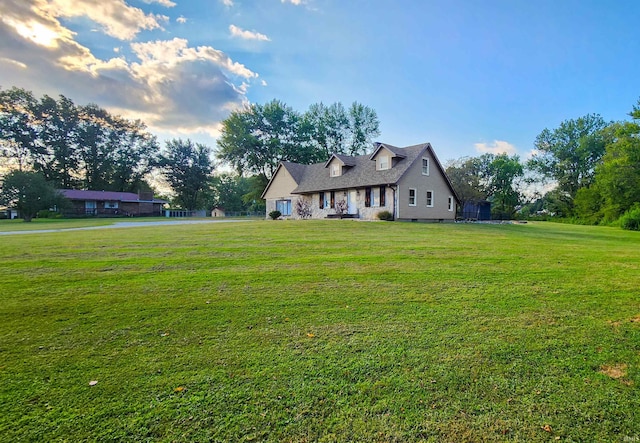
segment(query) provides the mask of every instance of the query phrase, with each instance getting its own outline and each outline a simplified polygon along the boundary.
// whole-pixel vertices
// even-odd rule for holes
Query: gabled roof
[[[328,167],[331,162],[334,158],[338,159],[344,166],[348,166],[352,167],[356,165],[356,163],[354,158],[355,157],[342,154],[333,153],[329,159],[325,164],[325,168]]]
[[[385,148],[390,151],[394,154],[394,157],[405,158],[404,149],[407,149],[405,148],[401,148],[386,144],[382,143],[376,143],[376,147],[374,151],[370,156],[370,159],[373,160],[381,149]]]
[[[141,200],[138,194],[127,192],[104,191],[84,190],[76,190],[64,189],[60,191],[63,196],[71,200],[110,201],[133,202],[143,202],[166,203],[166,201],[153,198],[153,200]]]
[[[305,172],[294,193],[304,193],[381,185],[396,184],[411,165],[415,159],[422,155],[429,144],[425,143],[404,148],[396,148],[403,150],[399,160],[393,167],[386,170],[376,171],[376,164],[371,155],[362,155],[349,157],[354,167],[345,170],[342,175],[335,177],[330,177],[323,164],[307,165]]]
[[[263,198],[280,168],[284,167],[292,176],[297,186],[292,192],[296,194],[303,194],[324,191],[340,190],[344,189],[397,184],[413,163],[428,151],[431,155],[438,170],[445,179],[452,193],[458,201],[460,201],[451,183],[430,144],[426,143],[401,148],[377,142],[374,152],[370,154],[355,156],[349,156],[337,154],[333,154],[328,162],[305,165],[283,161],[279,165],[262,194]],[[398,160],[393,167],[386,170],[376,170],[375,156],[382,147],[391,151]],[[333,157],[352,167],[343,171],[342,175],[331,177],[327,172],[326,168]]]

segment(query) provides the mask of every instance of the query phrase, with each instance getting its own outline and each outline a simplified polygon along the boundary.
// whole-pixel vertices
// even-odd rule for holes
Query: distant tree
[[[492,155],[494,154],[486,154],[480,158],[486,163],[485,174],[485,181],[487,194],[491,196],[492,206],[492,217],[503,219],[504,218],[510,218],[514,215],[516,206],[520,203],[521,197],[517,184],[517,180],[524,175],[524,170],[517,154],[511,157],[506,154]]]
[[[321,103],[311,105],[306,113],[300,114],[278,100],[273,100],[264,105],[254,104],[240,111],[235,111],[222,122],[222,133],[218,141],[217,158],[230,165],[240,174],[251,175],[263,175],[270,179],[281,161],[288,161],[305,164],[314,163],[327,160],[332,152],[354,155],[364,153],[371,144],[372,139],[379,134],[379,124],[375,111],[358,103],[353,103],[348,112],[340,102],[327,106]]]
[[[212,207],[218,207],[222,208],[227,212],[237,212],[250,210],[242,197],[250,191],[250,183],[248,178],[236,174],[222,173],[213,176],[212,181],[212,199],[208,205]]]
[[[32,154],[36,147],[37,137],[37,119],[36,114],[37,100],[30,91],[15,87],[8,90],[0,90],[0,155],[7,160],[20,171],[30,169],[33,163]]]
[[[505,154],[485,154],[479,157],[465,157],[455,161],[449,162],[446,172],[456,192],[460,199],[460,203],[463,208],[466,203],[476,203],[480,201],[488,200],[492,202],[492,216],[496,218],[509,218],[514,215],[516,206],[518,206],[521,200],[520,185],[519,181],[524,175],[524,170],[518,156],[509,156]]]
[[[349,154],[354,155],[365,154],[371,147],[375,137],[380,136],[379,121],[375,110],[357,102],[353,102],[349,110],[349,122],[351,135],[349,149]]]
[[[547,180],[556,182],[558,191],[566,194],[569,201],[572,201],[579,189],[590,185],[593,181],[596,168],[605,152],[605,139],[603,135],[603,130],[608,124],[598,114],[589,114],[574,120],[567,120],[562,122],[559,127],[553,130],[545,129],[536,137],[535,144],[536,154],[528,161],[527,166]]]
[[[446,173],[450,180],[454,189],[460,200],[461,210],[468,203],[475,203],[486,200],[488,198],[486,186],[482,183],[483,173],[481,161],[478,157],[464,157],[454,161],[450,161],[446,169]]]
[[[195,144],[190,140],[173,139],[167,142],[165,151],[159,161],[159,165],[162,169],[167,181],[176,195],[174,201],[187,210],[194,210],[203,208],[211,190],[211,175],[214,169],[210,148],[201,144]]]
[[[613,124],[604,131],[605,136],[607,140],[606,151],[601,163],[596,169],[593,193],[597,193],[601,200],[601,213],[605,221],[613,221],[640,202],[640,99],[630,114],[632,121],[621,122]]]
[[[0,154],[8,160],[8,165],[19,170],[32,170],[41,172],[45,178],[59,188],[79,187],[118,191],[135,191],[144,186],[144,178],[154,163],[158,148],[155,138],[148,133],[144,124],[139,121],[131,121],[112,115],[95,104],[78,106],[62,95],[57,99],[45,95],[39,100],[30,92],[17,88],[0,91]]]
[[[4,178],[0,192],[0,203],[12,208],[17,209],[25,222],[30,222],[40,210],[51,208],[62,198],[55,189],[45,178],[43,174],[39,172],[14,170],[8,173]]]
[[[317,153],[321,154],[319,161],[328,159],[332,153],[352,155],[364,154],[372,147],[373,138],[379,135],[379,123],[376,111],[355,101],[347,111],[340,102],[327,106],[322,103],[312,104],[303,116],[303,120],[307,125],[308,129],[307,136],[308,141]]]
[[[309,152],[300,135],[299,129],[300,121],[300,115],[280,101],[274,100],[264,105],[254,104],[241,111],[235,111],[226,119],[222,123],[222,133],[217,143],[218,147],[217,158],[232,166],[240,174],[263,174],[270,178],[273,174],[280,161],[288,161],[306,163],[309,159]]]

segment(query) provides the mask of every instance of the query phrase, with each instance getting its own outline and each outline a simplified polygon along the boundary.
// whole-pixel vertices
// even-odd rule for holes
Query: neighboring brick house
[[[162,216],[163,206],[167,202],[159,199],[155,199],[152,192],[142,192],[138,193],[84,190],[60,190],[61,194],[72,202],[72,208],[65,211],[65,215],[88,216]]]
[[[339,216],[369,220],[376,219],[379,212],[387,210],[398,220],[454,220],[459,200],[448,178],[431,145],[427,143],[401,148],[377,142],[373,154],[354,156],[333,154],[327,162],[308,165],[286,162],[281,162],[262,195],[266,202],[266,214],[278,209],[285,218],[300,218],[296,211],[296,202],[301,199],[311,210],[311,218],[329,218]],[[342,207],[345,213],[339,214]]]

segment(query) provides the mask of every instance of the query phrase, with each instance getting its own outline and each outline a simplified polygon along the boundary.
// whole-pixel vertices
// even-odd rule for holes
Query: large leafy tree
[[[630,114],[632,121],[620,122],[613,124],[605,130],[604,137],[608,141],[605,154],[600,165],[596,168],[595,181],[594,185],[580,194],[581,208],[580,215],[588,219],[590,210],[595,215],[595,219],[604,218],[605,221],[613,221],[635,205],[640,204],[640,99]]]
[[[341,103],[335,103],[329,106],[320,103],[311,105],[307,113],[301,114],[279,101],[274,100],[264,105],[254,104],[242,110],[233,112],[223,123],[222,133],[218,141],[217,157],[234,168],[239,174],[262,175],[268,179],[272,176],[280,161],[289,161],[306,164],[325,161],[333,152],[354,155],[364,153],[371,144],[372,139],[379,134],[379,124],[375,110],[355,102],[347,111]]]
[[[519,181],[524,175],[524,169],[517,155],[509,156],[505,154],[485,154],[479,157],[465,157],[450,163],[446,171],[459,198],[463,207],[465,203],[486,200],[492,201],[492,216],[496,218],[509,218],[513,216],[516,206],[520,203],[521,197],[519,189]]]
[[[303,148],[299,134],[300,115],[280,101],[274,100],[264,105],[254,104],[240,111],[235,111],[226,119],[222,123],[222,133],[217,143],[218,147],[217,156],[220,160],[229,164],[240,174],[263,174],[268,177],[272,176],[280,161],[284,160],[302,162],[306,160],[306,152]]]
[[[174,139],[167,142],[165,151],[159,160],[159,164],[163,171],[166,179],[175,194],[174,201],[185,209],[190,210],[203,209],[211,191],[211,175],[214,169],[214,165],[211,156],[211,150],[208,146],[201,144],[195,144],[190,140]]]
[[[491,154],[486,154],[481,157],[485,165],[485,184],[487,194],[491,196],[492,204],[492,216],[496,218],[511,218],[514,214],[516,206],[520,203],[521,197],[517,181],[524,175],[524,169],[517,155],[511,156],[504,154],[495,155]]]
[[[15,87],[8,90],[0,90],[0,155],[11,163],[17,169],[21,171],[30,168],[33,163],[32,152],[36,149],[38,125],[36,116],[37,110],[37,100],[30,91]]]
[[[61,188],[81,187],[117,191],[134,191],[144,186],[144,175],[150,171],[158,150],[156,139],[148,133],[144,124],[139,121],[131,121],[113,115],[96,105],[77,106],[68,98],[61,96],[57,99],[45,95],[38,101],[31,92],[16,88],[0,91],[0,154],[7,159],[9,166],[21,170],[34,170],[42,173],[46,180]]]
[[[569,200],[573,199],[580,188],[590,185],[593,181],[596,168],[605,152],[605,139],[602,130],[608,125],[599,114],[589,114],[574,120],[567,120],[562,122],[559,127],[553,130],[545,129],[538,135],[535,141],[536,154],[529,161],[527,165],[530,169],[540,174],[544,179],[555,182],[559,191],[566,194]]]
[[[488,198],[486,187],[482,184],[483,170],[483,166],[481,160],[477,157],[464,157],[457,160],[451,161],[446,168],[446,172],[460,200],[461,207],[464,208],[466,203],[474,203],[485,200]]]
[[[23,171],[15,170],[8,173],[4,178],[0,192],[0,203],[18,210],[21,216],[25,222],[29,222],[37,215],[38,211],[53,207],[57,202],[61,200],[61,197],[52,185],[47,181],[42,173],[30,171]]]

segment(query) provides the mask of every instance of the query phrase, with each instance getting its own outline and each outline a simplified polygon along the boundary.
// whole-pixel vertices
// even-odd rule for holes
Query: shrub
[[[377,213],[377,217],[379,220],[388,221],[393,221],[394,218],[392,213],[389,211],[385,210]]]
[[[640,231],[640,206],[636,205],[631,209],[624,214],[620,219],[620,225],[623,229]]]
[[[56,218],[57,214],[55,211],[51,211],[46,209],[44,210],[42,210],[38,211],[36,218],[46,218],[44,219],[51,218]]]
[[[280,211],[276,210],[275,210],[273,211],[272,211],[268,214],[271,219],[274,220],[278,219],[282,215]]]

